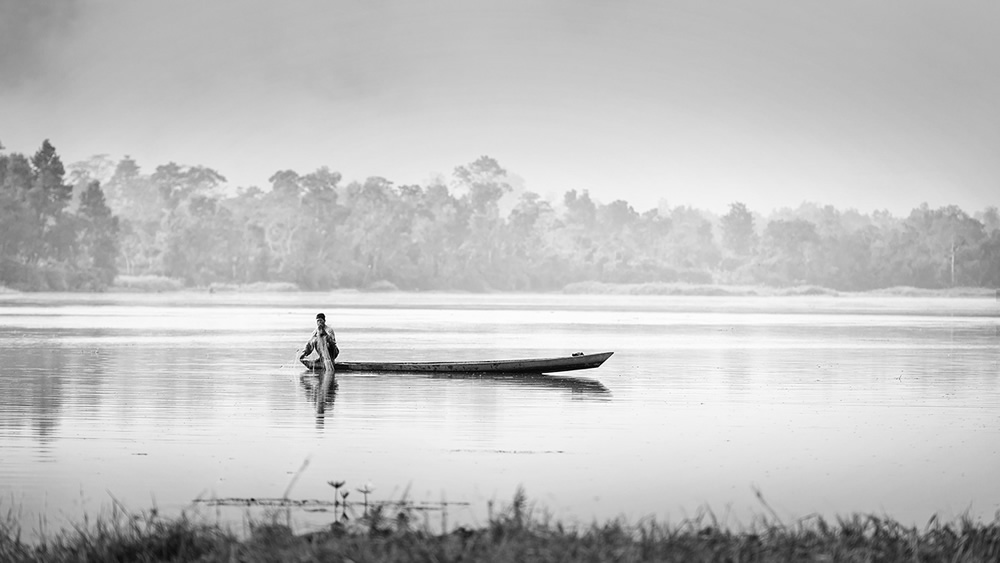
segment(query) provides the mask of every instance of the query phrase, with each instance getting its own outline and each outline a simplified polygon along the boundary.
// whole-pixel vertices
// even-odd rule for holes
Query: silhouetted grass
[[[831,522],[815,516],[789,525],[764,519],[738,530],[718,523],[710,512],[673,526],[647,519],[635,525],[618,520],[571,528],[560,523],[534,517],[521,490],[509,506],[480,527],[457,529],[448,533],[435,533],[416,525],[407,510],[389,514],[380,504],[349,525],[334,523],[325,531],[299,535],[276,521],[250,524],[249,533],[242,538],[218,526],[201,524],[187,518],[161,519],[154,512],[135,517],[119,510],[109,518],[87,523],[36,544],[23,543],[13,514],[0,523],[0,560],[12,562],[133,561],[357,561],[484,561],[507,562],[534,561],[797,561],[905,561],[994,562],[1000,560],[1000,516],[989,524],[965,518],[946,524],[933,518],[923,529],[906,526],[885,517],[856,515]]]

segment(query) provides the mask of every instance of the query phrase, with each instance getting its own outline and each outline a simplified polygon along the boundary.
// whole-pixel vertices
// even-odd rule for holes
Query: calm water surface
[[[446,513],[451,524],[483,522],[490,499],[503,503],[522,485],[531,499],[564,521],[650,516],[677,521],[707,508],[737,524],[773,510],[783,519],[867,511],[922,525],[933,513],[947,519],[965,513],[991,520],[1000,506],[1000,305],[993,299],[819,297],[767,298],[322,293],[257,295],[180,293],[152,295],[0,295],[0,508],[17,507],[28,529],[41,520],[54,529],[104,511],[116,500],[133,510],[192,511],[239,523],[248,510],[206,507],[194,499],[262,497],[333,500],[329,480],[347,480],[350,491],[370,481],[375,499],[459,502]],[[343,360],[446,360],[510,358],[616,351],[604,367],[567,376],[483,379],[381,374],[341,374],[321,416],[316,413],[314,381],[294,359],[322,310],[337,333]],[[325,524],[332,516],[303,509],[290,514],[300,531]]]

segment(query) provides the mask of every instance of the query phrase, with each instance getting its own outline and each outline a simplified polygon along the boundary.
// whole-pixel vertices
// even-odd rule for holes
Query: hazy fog
[[[1000,139],[1000,4],[989,2],[884,1],[709,3],[697,1],[530,1],[474,2],[292,1],[97,0],[33,2],[0,0],[0,140],[8,150],[31,153],[48,137],[69,163],[101,153],[132,156],[147,170],[170,161],[216,168],[234,185],[266,187],[273,171],[290,168],[305,173],[325,165],[351,180],[379,174],[396,183],[422,183],[485,154],[524,179],[525,188],[551,197],[570,189],[589,190],[598,200],[626,199],[640,209],[663,200],[720,211],[736,199],[760,210],[812,201],[869,210],[882,207],[901,214],[926,201],[932,206],[956,204],[972,212],[997,203]]]

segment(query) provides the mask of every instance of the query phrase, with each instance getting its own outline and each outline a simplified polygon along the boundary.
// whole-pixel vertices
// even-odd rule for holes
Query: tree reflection
[[[67,360],[69,355],[41,346],[34,354],[11,354],[4,358],[0,371],[0,428],[18,429],[29,425],[34,438],[43,444],[52,441],[60,424],[64,400],[63,389],[67,375],[73,373],[72,362]]]

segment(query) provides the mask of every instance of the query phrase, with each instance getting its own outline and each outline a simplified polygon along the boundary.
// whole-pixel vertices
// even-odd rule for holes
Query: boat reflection
[[[607,402],[612,400],[612,392],[599,381],[586,378],[540,374],[489,374],[467,373],[429,374],[401,374],[397,372],[352,372],[338,374],[326,394],[322,393],[322,377],[307,371],[300,376],[300,384],[309,403],[315,407],[316,425],[322,429],[326,419],[333,415],[334,402],[342,385],[351,392],[349,403],[354,403],[358,397],[366,397],[374,405],[368,409],[381,407],[392,409],[401,396],[418,397],[427,392],[437,397],[448,384],[448,380],[466,387],[508,387],[532,394],[541,393],[568,394],[570,400]],[[347,404],[349,411],[353,405]]]
[[[575,394],[597,397],[611,398],[611,391],[599,381],[586,378],[568,376],[541,374],[489,374],[467,373],[448,373],[446,374],[432,374],[427,377],[431,379],[443,379],[480,380],[533,388],[560,390],[568,390]]]
[[[405,377],[427,380],[444,380],[481,381],[528,388],[558,390],[567,390],[576,395],[606,400],[611,398],[611,391],[599,381],[587,378],[544,374],[511,374],[453,373],[436,373],[432,374],[412,373],[402,376],[397,372],[348,372],[336,376],[325,399],[326,408],[331,408],[340,382],[347,380],[377,376],[393,378]],[[306,371],[299,377],[308,399],[317,406],[318,413],[324,403],[318,400],[323,375],[310,371]]]

